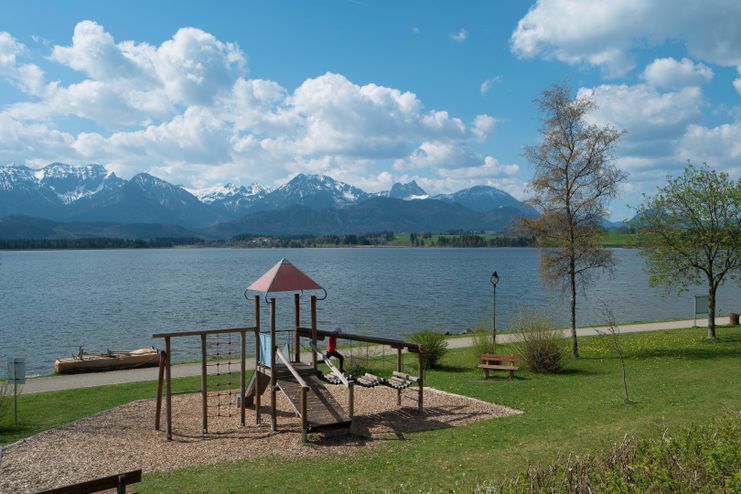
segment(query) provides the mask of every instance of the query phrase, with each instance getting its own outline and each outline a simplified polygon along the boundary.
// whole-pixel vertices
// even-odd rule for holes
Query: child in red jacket
[[[324,356],[325,360],[331,357],[336,357],[339,361],[339,370],[344,373],[344,357],[337,350],[337,336],[342,334],[342,329],[338,327],[334,331],[332,335],[328,339],[328,343],[326,348],[326,352]]]

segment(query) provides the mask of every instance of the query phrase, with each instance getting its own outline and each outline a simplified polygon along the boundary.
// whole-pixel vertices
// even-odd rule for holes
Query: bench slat
[[[514,371],[519,370],[519,367],[513,366],[495,365],[485,364],[481,364],[477,367],[484,369],[505,370],[510,370]]]

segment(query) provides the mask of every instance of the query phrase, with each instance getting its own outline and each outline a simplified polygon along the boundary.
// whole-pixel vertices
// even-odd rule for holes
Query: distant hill
[[[17,215],[0,218],[0,239],[74,239],[100,237],[129,239],[134,240],[160,238],[194,238],[207,239],[202,233],[191,231],[177,225],[159,224],[123,224],[100,222],[61,222],[50,220]]]
[[[512,208],[504,209],[497,213],[480,213],[459,205],[436,200],[409,201],[382,197],[375,197],[358,204],[341,209],[319,210],[303,206],[294,205],[282,210],[261,212],[248,215],[236,221],[219,224],[203,230],[205,234],[220,238],[230,238],[235,235],[247,233],[270,235],[290,235],[305,234],[318,235],[364,233],[383,231],[400,231],[415,232],[422,231],[439,232],[455,230],[484,230],[501,231],[512,225],[521,212]]]

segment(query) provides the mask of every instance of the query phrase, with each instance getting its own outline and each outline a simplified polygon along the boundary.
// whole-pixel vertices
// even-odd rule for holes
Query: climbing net
[[[208,417],[231,417],[233,412],[233,404],[236,397],[236,392],[233,388],[232,375],[232,360],[234,356],[232,344],[232,334],[228,333],[223,336],[217,333],[209,338],[207,347],[208,351],[206,366],[216,370],[208,373],[213,377],[208,381],[208,389],[215,389],[207,393],[208,399]]]

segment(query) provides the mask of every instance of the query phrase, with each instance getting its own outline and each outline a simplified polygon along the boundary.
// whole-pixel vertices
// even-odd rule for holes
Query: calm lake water
[[[491,272],[496,269],[501,277],[497,290],[497,327],[504,329],[519,310],[533,307],[548,313],[560,324],[567,324],[568,300],[562,292],[545,289],[538,278],[538,250],[519,248],[475,249],[197,249],[13,252],[0,253],[0,356],[3,374],[8,356],[26,357],[29,374],[53,373],[53,358],[73,354],[80,344],[90,351],[139,348],[163,343],[150,337],[157,332],[253,325],[253,303],[244,300],[242,290],[284,256],[328,290],[328,298],[318,303],[319,327],[326,330],[340,325],[347,332],[402,338],[423,327],[458,332],[482,323],[490,327],[492,306]],[[702,292],[701,287],[678,297],[648,287],[643,261],[635,251],[618,249],[614,251],[620,262],[614,277],[600,278],[579,302],[579,325],[601,323],[599,300],[608,301],[620,322],[692,318],[693,294]],[[741,288],[730,283],[721,288],[718,305],[722,314],[741,309]],[[277,294],[279,328],[292,328],[292,295]],[[176,340],[173,360],[193,360],[197,354],[196,338]],[[302,300],[303,324],[309,326],[308,296]],[[263,324],[270,319],[264,310]]]

